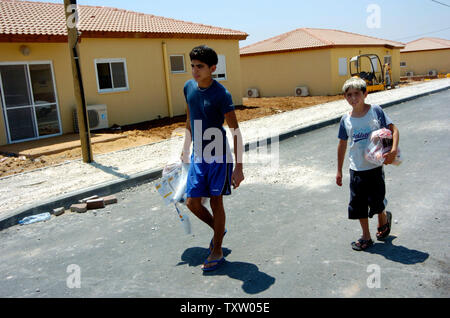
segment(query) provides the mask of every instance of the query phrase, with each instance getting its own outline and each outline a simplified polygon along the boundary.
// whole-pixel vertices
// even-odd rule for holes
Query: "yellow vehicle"
[[[366,81],[367,85],[367,90],[369,93],[372,92],[381,91],[391,87],[391,82],[392,78],[391,69],[389,63],[388,63],[383,66],[379,57],[375,54],[365,54],[352,57],[349,64],[350,71],[351,77],[358,77]]]

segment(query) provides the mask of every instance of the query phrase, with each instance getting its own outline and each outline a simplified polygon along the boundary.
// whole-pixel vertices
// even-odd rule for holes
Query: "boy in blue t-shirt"
[[[184,163],[190,162],[187,186],[187,207],[201,220],[210,226],[214,231],[214,236],[210,243],[209,254],[202,267],[203,271],[211,271],[216,269],[225,261],[222,250],[222,240],[226,233],[225,224],[225,213],[223,203],[223,195],[231,195],[231,187],[238,188],[244,179],[242,159],[243,143],[231,96],[227,89],[211,77],[218,63],[218,56],[214,50],[206,46],[194,47],[190,54],[193,79],[189,80],[184,87],[184,93],[187,104],[186,136],[182,154],[182,159]],[[226,120],[233,137],[236,165],[233,171],[233,160],[223,125]],[[202,197],[209,197],[212,215],[202,203]],[[189,149],[193,141],[193,151],[189,161]]]
[[[343,89],[347,102],[352,106],[353,110],[342,117],[339,130],[338,161],[338,169],[336,177],[337,186],[342,186],[342,170],[348,139],[350,143],[349,155],[350,167],[350,191],[351,195],[348,209],[349,219],[359,219],[363,233],[361,238],[356,242],[352,242],[352,248],[359,251],[364,250],[373,245],[369,229],[368,217],[372,218],[376,214],[378,214],[378,231],[376,235],[378,240],[383,240],[389,235],[391,228],[392,214],[386,210],[384,171],[382,166],[371,163],[364,158],[364,152],[369,143],[370,132],[383,128],[388,128],[393,133],[393,143],[391,151],[384,155],[384,165],[391,164],[395,159],[397,154],[399,141],[399,131],[389,118],[379,106],[366,104],[364,99],[368,96],[366,82],[359,78],[351,78],[344,84]]]

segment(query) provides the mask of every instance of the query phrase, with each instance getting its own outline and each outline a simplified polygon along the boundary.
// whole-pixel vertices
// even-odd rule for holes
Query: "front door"
[[[53,72],[51,63],[41,63],[7,64],[0,64],[0,95],[3,107],[3,113],[7,127],[8,141],[10,143],[36,139],[61,134],[61,129],[58,105],[55,89]]]

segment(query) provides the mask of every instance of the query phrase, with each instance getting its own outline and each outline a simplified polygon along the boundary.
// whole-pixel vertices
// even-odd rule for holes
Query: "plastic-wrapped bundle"
[[[380,165],[384,164],[385,158],[382,156],[387,153],[392,149],[392,145],[393,141],[392,133],[389,129],[383,128],[372,132],[369,138],[370,142],[365,151],[365,156],[366,160],[372,163]],[[396,158],[392,164],[399,166],[402,162],[402,159],[400,149],[398,149]]]
[[[164,200],[166,205],[174,204],[179,218],[186,234],[191,234],[191,225],[188,214],[183,212],[181,208],[176,204],[181,203],[186,204],[186,188],[189,166],[189,164],[184,164],[182,162],[169,164],[164,167],[161,180],[156,184],[156,188]]]

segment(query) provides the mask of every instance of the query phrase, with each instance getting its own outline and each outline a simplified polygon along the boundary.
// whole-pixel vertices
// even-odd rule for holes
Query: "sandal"
[[[389,236],[391,229],[392,220],[392,216],[391,212],[386,212],[387,216],[387,223],[384,225],[378,228],[378,233],[376,234],[377,240],[381,241],[385,239],[385,238]]]
[[[367,249],[373,245],[374,243],[372,239],[367,240],[363,240],[362,238],[357,241],[358,242],[353,242],[351,243],[353,251],[354,250],[359,251],[363,251]]]

